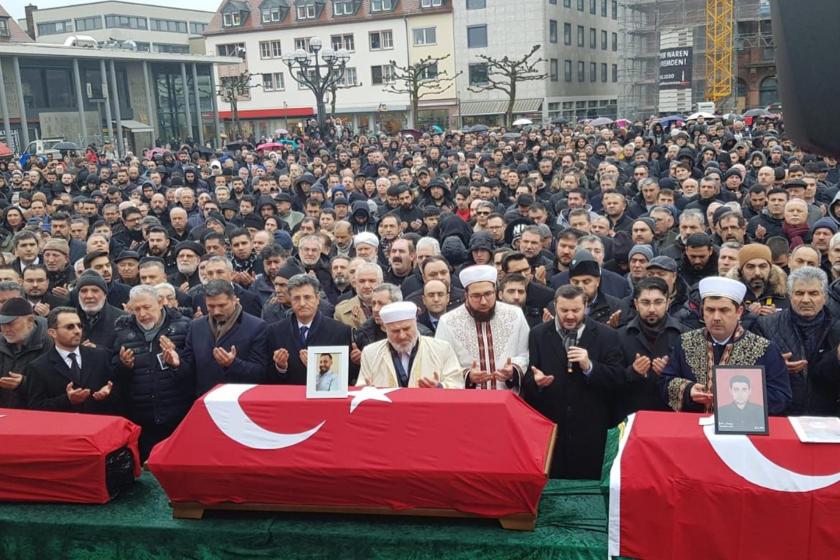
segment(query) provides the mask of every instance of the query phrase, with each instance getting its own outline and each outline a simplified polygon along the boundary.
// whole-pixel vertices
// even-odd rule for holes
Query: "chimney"
[[[33,14],[38,8],[33,4],[29,4],[25,6],[25,16],[27,27],[27,32],[32,39],[36,41],[36,30],[34,21]]]

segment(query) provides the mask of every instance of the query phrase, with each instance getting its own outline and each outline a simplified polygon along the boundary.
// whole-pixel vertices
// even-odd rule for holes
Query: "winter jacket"
[[[16,351],[6,342],[5,338],[0,337],[0,376],[6,376],[9,372],[22,373],[26,365],[53,348],[53,341],[47,334],[47,325],[45,319],[36,317],[33,331],[27,339]],[[17,408],[25,405],[25,379],[15,391],[0,389],[0,408]]]
[[[194,379],[178,375],[178,371],[169,367],[157,357],[161,353],[160,337],[165,336],[173,342],[180,353],[184,346],[190,320],[174,309],[164,308],[162,325],[151,341],[147,342],[143,331],[133,316],[125,315],[119,318],[116,324],[115,353],[112,362],[119,381],[122,385],[129,418],[140,425],[165,424],[178,421],[184,416],[191,405],[194,397]],[[134,353],[134,368],[128,368],[121,363],[118,352],[121,347],[130,350]]]

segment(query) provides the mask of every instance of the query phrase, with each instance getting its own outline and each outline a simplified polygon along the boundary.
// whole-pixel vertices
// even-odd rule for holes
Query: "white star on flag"
[[[351,392],[352,398],[350,405],[350,413],[352,414],[357,407],[363,402],[369,400],[373,400],[391,403],[393,403],[387,395],[389,393],[398,390],[398,388],[392,388],[386,389],[369,386],[365,386],[360,390]]]

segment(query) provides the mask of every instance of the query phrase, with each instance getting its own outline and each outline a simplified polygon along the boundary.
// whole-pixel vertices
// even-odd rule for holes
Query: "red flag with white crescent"
[[[714,435],[714,425],[700,427],[697,414],[641,412],[630,418],[610,475],[609,538],[610,555],[650,559],[771,558],[819,559],[837,557],[840,550],[840,533],[837,520],[840,515],[840,446],[825,444],[802,444],[786,418],[770,418],[770,436]]]

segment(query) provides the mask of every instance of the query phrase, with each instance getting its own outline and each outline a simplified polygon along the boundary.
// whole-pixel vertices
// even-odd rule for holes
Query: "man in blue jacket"
[[[184,349],[178,353],[180,371],[184,375],[195,376],[196,395],[200,396],[219,383],[262,383],[268,362],[268,354],[266,344],[266,323],[260,319],[244,312],[236,296],[231,282],[224,280],[212,280],[205,285],[205,296],[207,315],[191,321]]]

